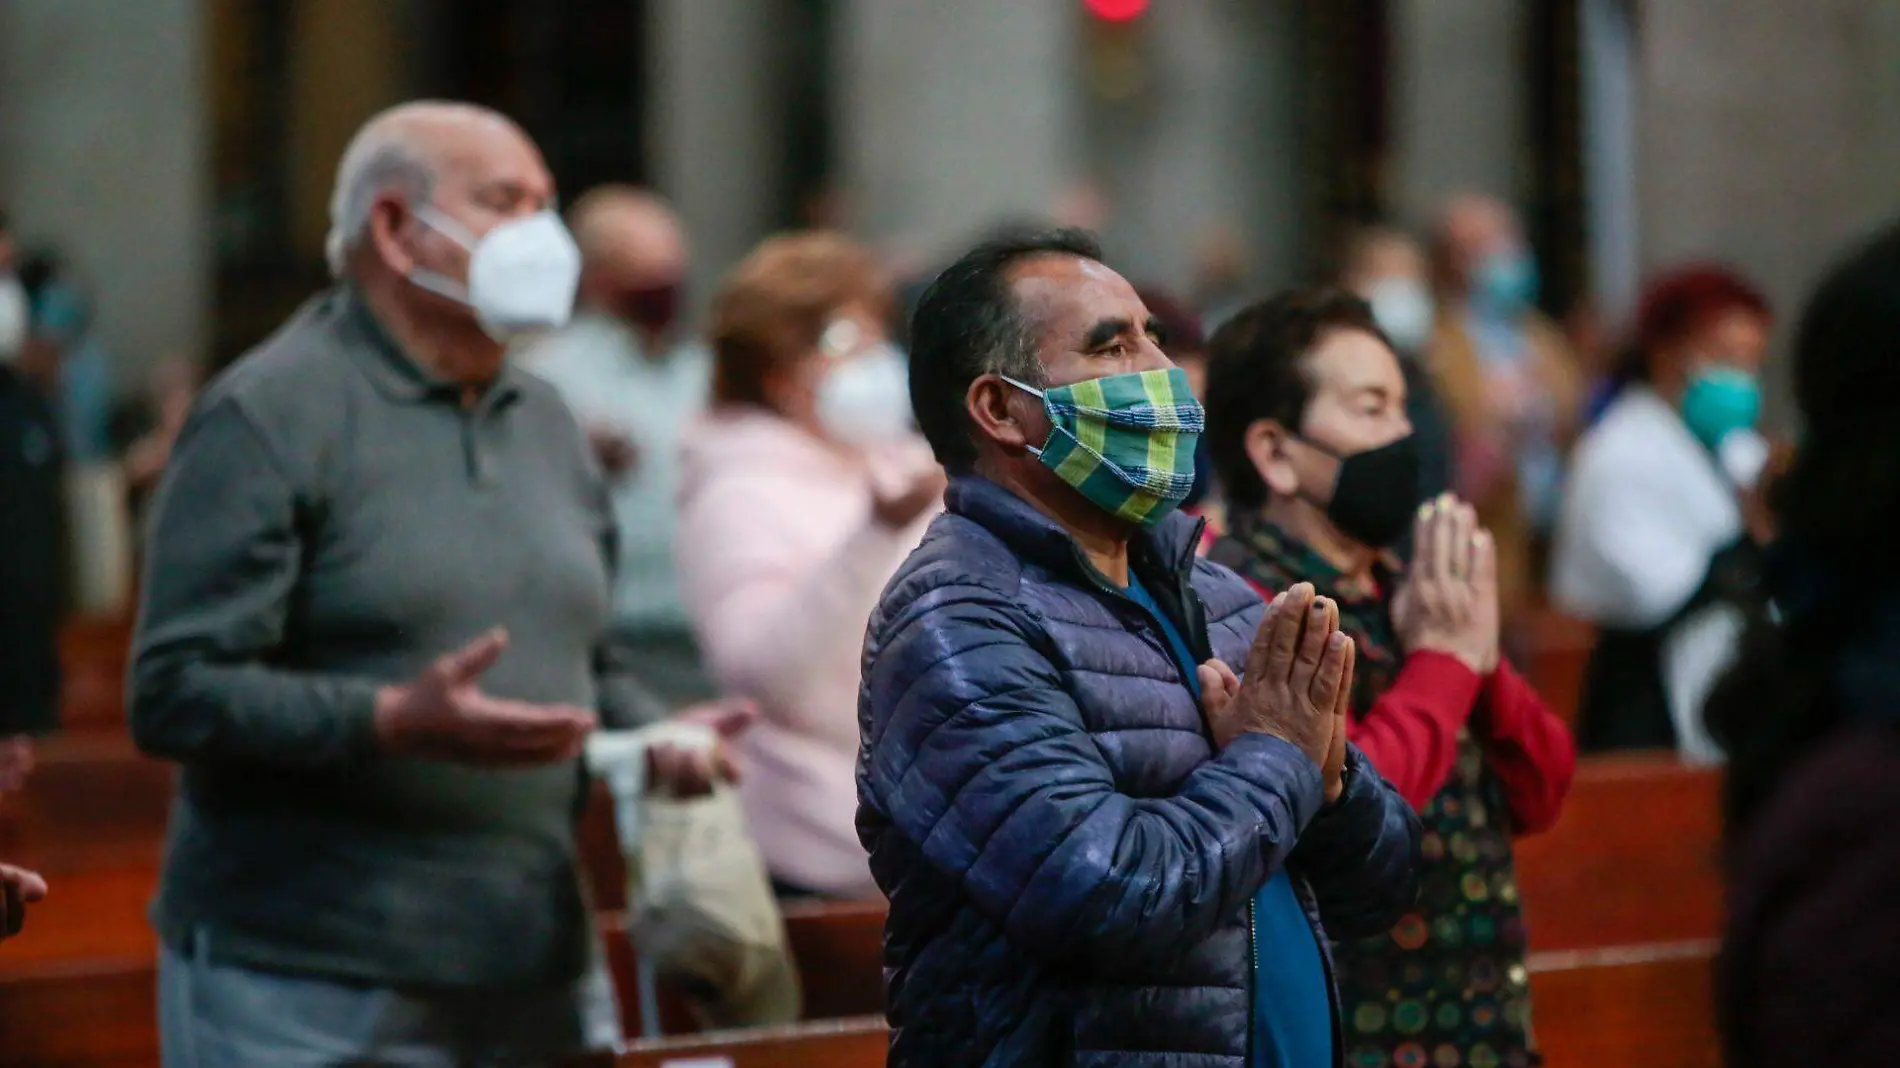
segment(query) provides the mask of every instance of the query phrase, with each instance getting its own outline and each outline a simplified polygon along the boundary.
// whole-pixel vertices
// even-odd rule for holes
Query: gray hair
[[[361,244],[368,227],[371,210],[379,194],[398,189],[413,202],[426,201],[432,194],[437,175],[433,166],[404,136],[408,131],[400,123],[371,123],[356,135],[341,158],[330,205],[330,227],[325,240],[324,252],[332,277],[341,279],[347,272],[349,259]]]

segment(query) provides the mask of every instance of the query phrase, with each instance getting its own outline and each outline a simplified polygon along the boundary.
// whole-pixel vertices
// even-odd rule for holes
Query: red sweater
[[[1349,737],[1413,806],[1422,809],[1444,785],[1456,760],[1458,730],[1467,723],[1485,751],[1487,766],[1500,781],[1517,834],[1544,831],[1556,821],[1574,773],[1576,754],[1571,732],[1522,677],[1504,662],[1488,677],[1481,677],[1449,654],[1423,651],[1408,655],[1391,687],[1349,725]]]

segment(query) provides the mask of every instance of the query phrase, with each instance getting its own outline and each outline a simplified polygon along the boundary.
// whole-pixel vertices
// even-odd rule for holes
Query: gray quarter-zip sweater
[[[402,354],[347,286],[318,298],[208,388],[181,435],[155,503],[130,683],[131,726],[141,748],[184,767],[154,921],[168,943],[248,966],[405,988],[529,988],[564,982],[583,970],[591,931],[576,873],[575,829],[584,775],[576,763],[504,771],[385,756],[376,750],[371,716],[377,687],[411,680],[433,660],[500,624],[512,644],[480,684],[498,697],[596,707],[611,725],[645,718],[637,685],[601,661],[613,548],[606,494],[575,422],[551,387],[511,367],[472,404]]]

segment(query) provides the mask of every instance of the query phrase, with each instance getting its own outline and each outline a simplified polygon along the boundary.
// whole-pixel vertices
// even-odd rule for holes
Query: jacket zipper
[[[1194,647],[1194,653],[1203,660],[1212,659],[1211,638],[1207,629],[1205,607],[1191,589],[1192,563],[1177,572],[1177,599],[1189,633],[1185,637]],[[1259,960],[1255,896],[1249,898],[1246,904],[1249,970],[1247,985],[1247,1031],[1245,1040],[1247,1063],[1252,1064],[1255,1052],[1256,1003]],[[1100,578],[1095,570],[1076,549],[1076,557],[1082,573],[1099,591],[1139,607],[1124,591],[1116,589]],[[1322,947],[1320,954],[1334,1008],[1333,1020],[1335,1060],[1338,1064],[1340,1041],[1339,1018],[1331,966]],[[1194,543],[1198,544],[1205,519],[1195,532]],[[1315,930],[1313,936],[1317,942],[1319,935]],[[1207,728],[1211,741],[1211,726]]]
[[[1331,1028],[1332,1032],[1335,1065],[1343,1065],[1345,1056],[1343,1045],[1343,1006],[1340,999],[1332,954],[1324,942],[1324,936],[1317,924],[1318,907],[1316,895],[1307,881],[1303,877],[1299,883],[1313,903],[1312,913],[1308,920],[1308,927],[1316,944],[1326,982],[1329,1004],[1332,1010]],[[1302,908],[1306,907],[1303,899]]]
[[[1249,897],[1247,905],[1247,924],[1250,966],[1247,987],[1248,992],[1246,1049],[1247,1061],[1250,1065],[1254,1062],[1257,1049],[1255,1010],[1258,997],[1257,988],[1259,965],[1255,909],[1256,897]]]

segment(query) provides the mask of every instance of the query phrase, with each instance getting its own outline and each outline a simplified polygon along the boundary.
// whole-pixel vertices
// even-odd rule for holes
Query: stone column
[[[385,0],[296,0],[291,35],[290,115],[285,116],[288,133],[291,237],[298,254],[314,261],[323,256],[323,240],[329,225],[329,203],[339,161],[350,139],[370,116],[409,97],[414,65],[404,33],[411,28],[402,5]]]
[[[1584,0],[1580,7],[1581,24],[1584,181],[1586,198],[1589,283],[1599,313],[1611,324],[1621,324],[1633,313],[1640,289],[1640,234],[1639,230],[1635,29],[1626,0]]]
[[[170,354],[202,355],[206,348],[212,260],[202,18],[198,0],[143,0],[128,4],[81,3],[74,0],[0,0],[0,195],[28,247],[43,242],[56,246],[95,294],[100,335],[128,372]]]
[[[1896,46],[1900,46],[1892,5],[1884,0],[1812,0],[1797,13],[1775,0],[1652,0],[1642,10],[1640,38],[1640,179],[1644,260],[1653,268],[1693,257],[1726,259],[1762,278],[1784,304],[1797,297],[1836,252],[1900,208],[1900,186],[1895,185]]]
[[[1249,272],[1258,287],[1267,288],[1292,279],[1300,266],[1303,204],[1302,143],[1295,100],[1295,17],[1290,3],[1236,4],[1223,0],[1172,0],[1150,6],[1141,49],[1144,76],[1141,95],[1124,103],[1098,103],[1088,107],[1088,162],[1114,204],[1108,240],[1119,265],[1135,280],[1184,287],[1190,280],[1196,247],[1211,230],[1223,230],[1247,251]]]
[[[1795,9],[1777,0],[1651,0],[1641,8],[1639,39],[1639,177],[1642,260],[1650,270],[1693,260],[1716,260],[1740,268],[1767,288],[1786,333],[1808,291],[1831,262],[1900,210],[1900,125],[1900,14],[1889,0],[1811,0]],[[1773,390],[1770,415],[1785,414],[1785,396]]]
[[[1447,195],[1463,191],[1487,192],[1517,203],[1521,198],[1526,146],[1526,14],[1521,0],[1391,0],[1392,29],[1395,202],[1400,212],[1422,219]]]
[[[677,205],[694,243],[693,292],[701,309],[717,277],[777,225],[782,156],[773,46],[780,5],[769,0],[648,0],[650,88],[646,121],[656,187]]]
[[[1046,0],[836,0],[837,142],[844,185],[854,194],[859,226],[870,236],[936,258],[990,223],[1009,217],[1047,214],[1064,185],[1075,177],[1080,151],[1076,33],[1079,4]]]

